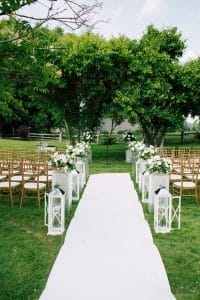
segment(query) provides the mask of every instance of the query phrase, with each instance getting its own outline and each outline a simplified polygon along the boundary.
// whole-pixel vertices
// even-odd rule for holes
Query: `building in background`
[[[133,125],[126,120],[125,120],[119,125],[117,125],[113,131],[113,133],[118,133],[119,131],[123,131],[127,130],[132,131],[137,130],[139,128],[138,124]],[[111,119],[104,118],[103,120],[102,118],[100,129],[101,132],[104,131],[110,132],[111,131],[112,123]]]

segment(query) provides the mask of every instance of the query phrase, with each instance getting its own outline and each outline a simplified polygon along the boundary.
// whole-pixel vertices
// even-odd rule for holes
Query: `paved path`
[[[148,225],[144,219],[143,212],[129,175],[124,173],[100,174],[90,176],[87,186],[73,218],[67,232],[64,244],[61,249],[50,274],[45,290],[41,296],[40,300],[160,300],[175,299],[172,295],[164,267],[159,253],[153,242],[151,233]]]

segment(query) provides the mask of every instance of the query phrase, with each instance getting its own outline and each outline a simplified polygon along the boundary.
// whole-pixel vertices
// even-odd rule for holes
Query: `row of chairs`
[[[186,196],[190,196],[195,197],[197,205],[199,204],[200,198],[200,161],[199,157],[192,157],[194,158],[189,157],[185,158],[185,156],[182,156],[178,158],[171,157],[172,165],[172,169],[170,173],[170,187],[174,195]]]
[[[157,148],[158,152],[158,154],[162,156],[162,157],[177,158],[183,158],[181,157],[188,158],[195,158],[200,157],[200,147],[177,147],[179,148],[171,147],[160,147],[162,148]]]
[[[17,194],[20,198],[20,207],[22,207],[24,199],[29,197],[36,198],[38,206],[40,207],[40,202],[44,195],[46,191],[51,189],[52,170],[49,169],[49,165],[48,160],[43,159],[36,157],[22,158],[18,160],[8,159],[8,156],[7,159],[0,160],[0,191],[2,196],[6,194],[9,196],[11,203],[12,208],[14,204],[13,195]]]

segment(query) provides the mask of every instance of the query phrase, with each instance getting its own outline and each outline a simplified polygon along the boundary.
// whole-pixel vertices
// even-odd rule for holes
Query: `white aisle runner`
[[[44,291],[39,300],[157,300],[174,299],[171,292],[164,266],[159,253],[153,242],[151,233],[148,225],[144,219],[142,207],[138,200],[137,194],[130,179],[130,175],[125,173],[102,174],[90,176],[87,186],[73,218],[67,232],[64,244],[61,249],[52,269]]]

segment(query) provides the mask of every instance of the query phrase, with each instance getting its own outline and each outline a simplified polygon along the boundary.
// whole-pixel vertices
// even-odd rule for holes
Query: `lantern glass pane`
[[[159,197],[159,207],[166,208],[168,207],[168,197]]]
[[[164,231],[168,228],[169,224],[169,212],[168,201],[168,197],[159,197],[158,210],[158,223],[159,231]]]
[[[52,227],[56,229],[59,229],[61,225],[61,198],[53,198],[52,205]]]

